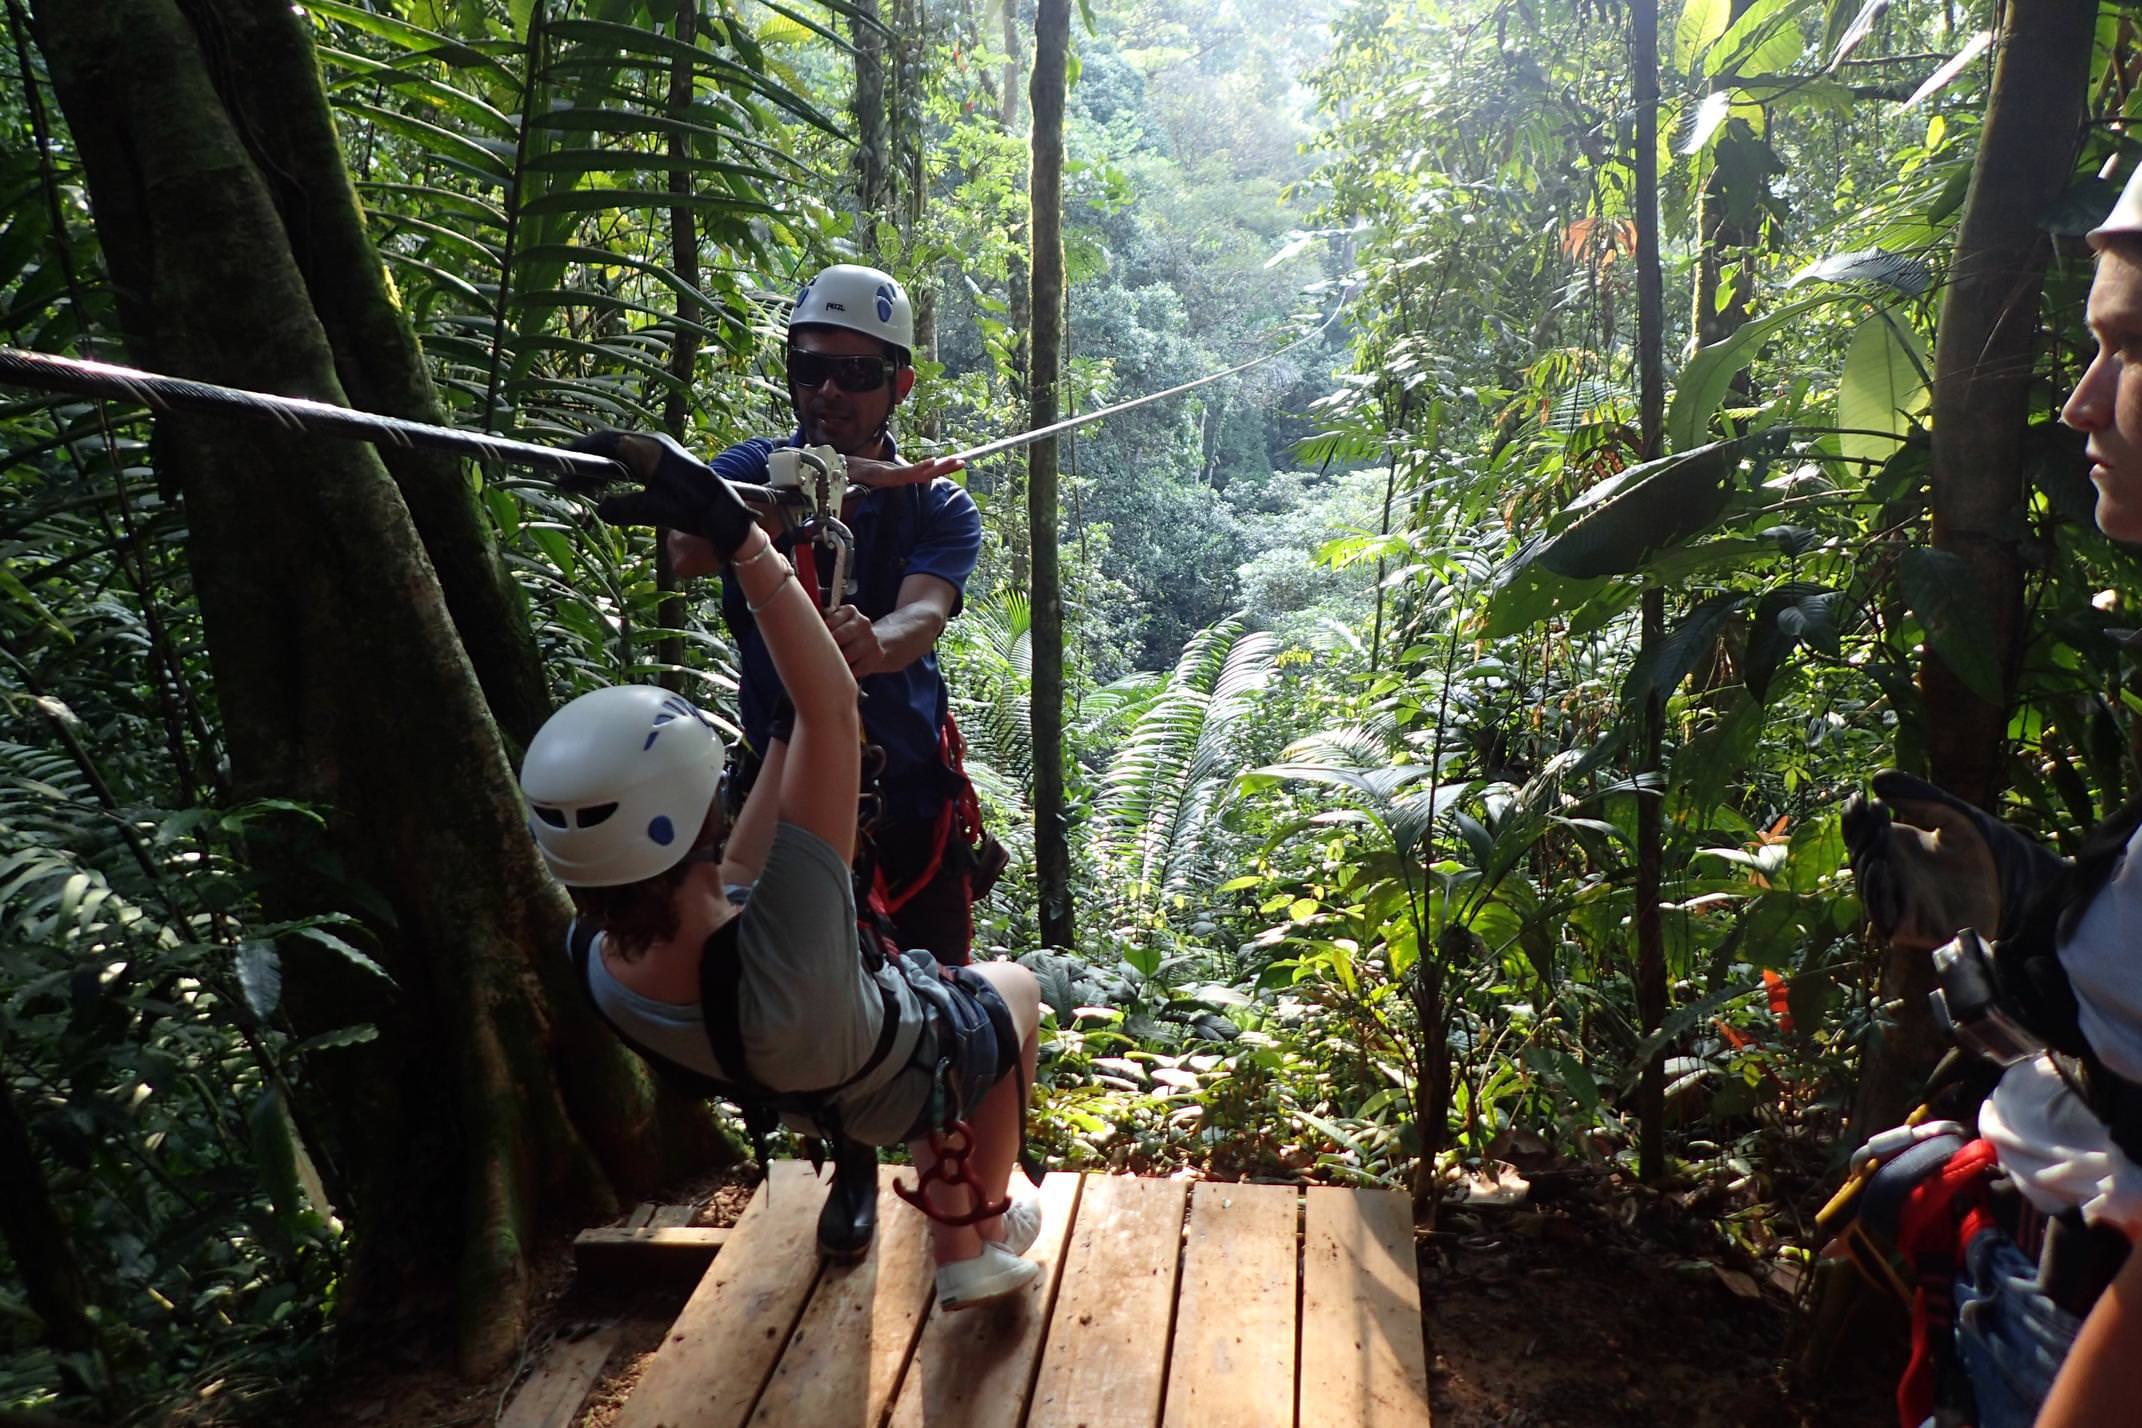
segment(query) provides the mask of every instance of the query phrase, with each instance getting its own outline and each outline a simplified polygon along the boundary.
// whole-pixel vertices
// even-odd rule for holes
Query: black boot
[[[843,1264],[857,1262],[867,1253],[875,1228],[878,1177],[878,1164],[874,1147],[842,1138],[833,1143],[834,1178],[818,1222],[817,1237],[819,1252],[826,1261]]]

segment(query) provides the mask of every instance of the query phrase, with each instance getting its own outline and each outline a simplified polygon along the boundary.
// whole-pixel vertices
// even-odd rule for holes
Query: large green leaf
[[[1725,33],[1732,18],[1732,0],[1686,0],[1675,27],[1672,57],[1673,68],[1685,75],[1695,76],[1701,73],[1699,61],[1712,43]]]
[[[1668,440],[1676,450],[1686,451],[1707,439],[1710,420],[1724,402],[1735,376],[1750,364],[1762,345],[1785,324],[1825,303],[1837,300],[1833,293],[1802,301],[1749,321],[1723,341],[1702,349],[1681,368],[1666,418]]]
[[[1500,570],[1492,584],[1480,633],[1484,638],[1499,639],[1520,633],[1554,614],[1573,611],[1584,605],[1606,587],[1605,576],[1575,581],[1556,574],[1537,559],[1547,538],[1535,536]]]
[[[1538,563],[1559,576],[1580,580],[1638,570],[1652,552],[1678,544],[1708,527],[1724,509],[1730,489],[1730,478],[1742,455],[1743,442],[1725,440],[1632,467],[1585,493],[1564,512],[1576,512],[1575,519],[1537,550]]]
[[[449,66],[488,69],[507,84],[518,82],[496,59],[477,46],[373,10],[335,0],[306,0],[304,9],[317,16],[336,20],[396,45],[411,56],[436,60]]]
[[[486,144],[445,127],[373,104],[346,99],[339,107],[361,116],[380,127],[414,140],[428,151],[453,160],[459,166],[491,183],[503,185],[510,176],[510,161]]]
[[[1967,564],[1954,553],[1929,547],[1913,547],[1904,553],[1898,566],[1899,582],[1905,601],[1924,629],[1930,647],[1975,695],[1991,705],[2002,703],[2001,673],[1996,666],[1988,631],[1992,628],[1991,613]]]
[[[1851,339],[1840,378],[1837,403],[1840,453],[1873,469],[1893,456],[1912,427],[1912,416],[1925,410],[1930,402],[1931,362],[1920,339],[1907,323],[1884,311],[1863,322]]]
[[[1754,0],[1710,49],[1710,71],[1718,77],[1782,74],[1792,69],[1805,52],[1797,18],[1816,0]]]
[[[1834,614],[1837,593],[1811,582],[1789,582],[1764,593],[1756,605],[1743,657],[1743,680],[1756,702],[1766,701],[1772,677],[1794,648],[1802,642],[1832,657],[1840,652]]]
[[[1745,592],[1726,592],[1700,601],[1682,621],[1655,643],[1644,647],[1633,664],[1621,694],[1626,711],[1642,710],[1649,697],[1668,698],[1683,680],[1711,655],[1731,616],[1750,598]]]

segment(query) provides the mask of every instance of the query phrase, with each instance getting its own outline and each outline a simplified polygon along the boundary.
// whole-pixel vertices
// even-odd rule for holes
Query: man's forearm
[[[901,606],[872,623],[884,656],[881,672],[891,672],[906,668],[930,652],[946,627],[945,617],[925,602]]]

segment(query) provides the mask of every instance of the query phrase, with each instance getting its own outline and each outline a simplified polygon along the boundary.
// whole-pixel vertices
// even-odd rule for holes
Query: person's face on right
[[[2116,540],[2142,544],[2142,259],[2117,244],[2101,251],[2088,302],[2087,321],[2099,349],[2061,411],[2061,420],[2086,435],[2091,479],[2097,491],[2096,520],[2103,533]]]

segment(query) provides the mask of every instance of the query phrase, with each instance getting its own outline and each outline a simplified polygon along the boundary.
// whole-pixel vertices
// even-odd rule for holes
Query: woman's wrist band
[[[742,568],[772,556],[778,558],[778,554],[772,542],[769,540],[763,543],[759,551],[750,556],[739,559],[731,558],[730,569],[740,572]]]
[[[747,612],[755,616],[760,613],[764,607],[794,576],[794,570],[784,565],[781,574],[776,583],[759,599],[754,601],[747,597],[746,604]]]

